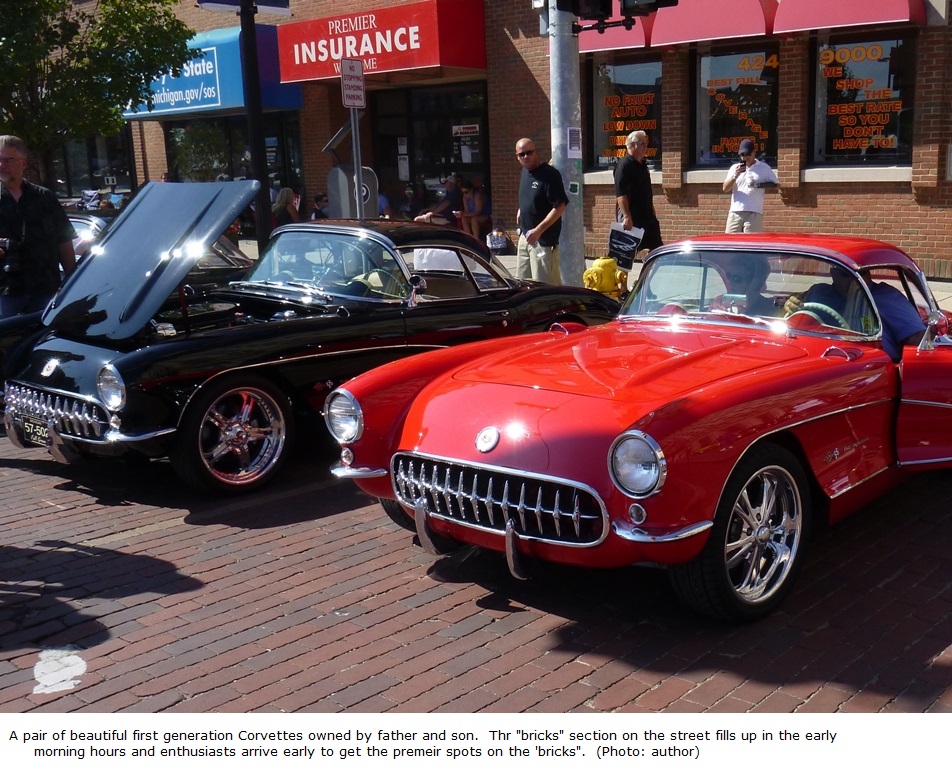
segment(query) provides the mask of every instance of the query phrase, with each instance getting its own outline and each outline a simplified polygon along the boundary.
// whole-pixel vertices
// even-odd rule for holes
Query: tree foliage
[[[120,131],[124,121],[121,114],[129,105],[152,104],[151,83],[166,73],[179,75],[183,64],[199,53],[187,46],[193,32],[173,14],[179,0],[4,0],[0,18],[0,132],[19,135],[44,163],[44,175],[49,175],[51,154],[68,138],[83,138],[92,134],[111,135]]]
[[[200,181],[213,181],[220,170],[226,166],[228,161],[228,145],[227,138],[221,128],[209,123],[193,123],[184,128],[177,128],[172,132],[173,155],[175,166],[183,180]]]

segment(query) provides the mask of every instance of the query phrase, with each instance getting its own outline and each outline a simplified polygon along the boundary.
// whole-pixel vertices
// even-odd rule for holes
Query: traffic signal
[[[557,0],[556,5],[558,10],[572,13],[580,19],[587,20],[603,20],[609,18],[612,14],[612,0]]]
[[[622,16],[641,16],[650,14],[663,7],[670,7],[678,4],[678,0],[620,0],[620,11]]]
[[[595,21],[604,20],[612,16],[613,8],[613,0],[556,0],[557,10],[573,13],[578,19]],[[620,0],[620,15],[624,17],[642,16],[652,13],[659,8],[677,5],[678,0]]]

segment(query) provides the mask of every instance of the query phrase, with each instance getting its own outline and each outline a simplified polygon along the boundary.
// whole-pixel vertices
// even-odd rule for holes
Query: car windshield
[[[289,231],[277,234],[254,266],[244,278],[242,283],[278,284],[318,289],[330,294],[391,300],[403,300],[410,294],[410,286],[403,271],[392,252],[380,242],[364,235],[327,233],[311,231]]]
[[[695,250],[658,255],[646,266],[620,315],[625,316],[678,317],[808,331],[836,336],[852,335],[875,336],[881,329],[875,306],[871,304],[867,284],[873,281],[899,282],[897,271],[880,270],[864,283],[856,271],[824,258],[796,253],[778,253],[729,250]]]

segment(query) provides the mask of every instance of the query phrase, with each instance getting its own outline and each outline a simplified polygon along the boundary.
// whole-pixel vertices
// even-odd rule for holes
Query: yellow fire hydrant
[[[628,272],[618,268],[616,261],[610,257],[599,257],[593,261],[593,265],[583,273],[583,282],[585,287],[601,292],[617,300],[627,291],[627,284]]]

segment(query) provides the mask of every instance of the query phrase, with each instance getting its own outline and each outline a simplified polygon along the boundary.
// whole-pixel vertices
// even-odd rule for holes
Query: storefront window
[[[247,118],[239,116],[208,119],[193,118],[187,121],[169,122],[164,125],[174,181],[201,181],[243,179],[252,175],[251,152],[247,137]],[[298,195],[304,195],[298,121],[295,113],[265,113],[263,124],[265,159],[272,188],[292,187]]]
[[[630,132],[643,129],[648,135],[649,146],[646,155],[650,168],[661,169],[661,63],[659,59],[646,62],[606,64],[598,65],[593,85],[594,151],[595,168],[612,169],[617,160],[626,153],[625,139]]]
[[[475,83],[456,86],[409,90],[410,138],[401,141],[399,137],[384,140],[391,148],[388,159],[393,157],[392,149],[397,148],[397,157],[406,156],[400,178],[407,181],[426,207],[439,202],[445,195],[445,182],[449,176],[454,175],[490,193],[487,103],[485,85]],[[389,193],[394,185],[386,179],[380,187]],[[400,152],[401,147],[408,150],[404,153]],[[377,137],[378,148],[382,139]]]
[[[915,61],[914,41],[907,39],[852,39],[823,42],[817,48],[816,77],[816,109],[813,159],[817,163],[911,163],[913,96]]]
[[[129,193],[132,187],[127,136],[123,133],[113,137],[91,136],[83,140],[69,140],[53,154],[53,168],[55,179],[52,187],[58,196],[65,198],[78,197],[85,191],[98,190],[104,193]]]
[[[699,60],[699,74],[697,98],[697,149],[695,163],[700,166],[721,166],[736,161],[739,143],[746,138],[754,139],[758,144],[760,157],[772,165],[776,165],[777,149],[779,50],[777,46],[766,46],[762,48],[738,53],[700,55]]]

